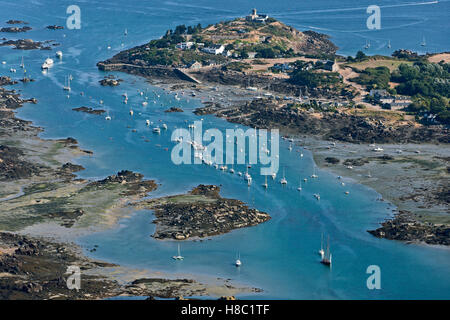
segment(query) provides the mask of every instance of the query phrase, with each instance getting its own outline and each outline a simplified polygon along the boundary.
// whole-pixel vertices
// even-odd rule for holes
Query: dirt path
[[[376,106],[363,101],[364,97],[370,93],[361,85],[354,82],[350,81],[351,78],[354,78],[358,76],[358,73],[357,73],[350,68],[348,67],[344,67],[341,65],[338,71],[338,72],[343,78],[343,82],[346,84],[351,86],[356,89],[356,91],[360,94],[353,99],[353,100],[356,104],[360,104],[366,106],[366,108],[373,110],[377,110],[379,111],[383,109],[379,106]]]

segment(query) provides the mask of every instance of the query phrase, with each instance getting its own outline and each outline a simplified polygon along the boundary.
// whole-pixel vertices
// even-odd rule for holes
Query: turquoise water
[[[312,27],[332,35],[342,54],[353,54],[370,38],[372,46],[368,53],[389,53],[382,45],[390,39],[393,48],[423,49],[419,44],[424,35],[427,40],[427,51],[446,51],[450,45],[447,37],[449,2],[441,1],[437,4],[407,5],[401,1],[382,1],[382,31],[365,31],[366,1],[271,2],[267,1],[228,1],[220,4],[215,1],[166,2],[118,1],[101,2],[91,1],[34,1],[19,3],[1,2],[0,20],[17,19],[27,20],[34,29],[25,36],[37,40],[56,39],[65,56],[45,75],[40,72],[41,62],[55,51],[20,51],[0,47],[0,58],[9,64],[0,66],[1,75],[7,75],[11,66],[18,68],[23,53],[28,72],[37,81],[25,85],[19,84],[13,87],[27,97],[36,97],[40,103],[17,110],[19,116],[45,128],[42,138],[75,137],[83,148],[95,151],[93,156],[76,160],[87,169],[78,174],[85,178],[102,178],[123,169],[138,171],[162,184],[153,196],[183,193],[200,183],[222,185],[222,196],[236,198],[271,214],[272,220],[259,226],[239,230],[201,242],[182,243],[183,263],[174,262],[170,257],[176,252],[176,242],[156,241],[149,237],[153,232],[152,213],[147,211],[136,212],[131,218],[122,220],[117,228],[78,239],[85,249],[100,245],[96,252],[88,255],[128,266],[178,273],[203,274],[225,278],[264,289],[264,293],[247,296],[251,298],[322,299],[391,299],[450,298],[450,254],[448,250],[377,239],[366,232],[392,213],[393,206],[380,200],[380,195],[370,188],[346,180],[347,197],[335,176],[324,171],[318,171],[319,179],[306,182],[301,193],[296,190],[298,178],[311,176],[313,165],[311,154],[297,146],[289,153],[286,142],[280,141],[280,165],[286,169],[288,186],[284,187],[269,180],[269,191],[260,187],[264,180],[254,166],[250,171],[255,181],[249,189],[242,178],[201,165],[175,166],[170,162],[170,133],[176,127],[186,127],[185,121],[200,120],[191,112],[201,101],[186,98],[178,101],[170,94],[148,85],[143,79],[123,74],[115,74],[125,80],[118,88],[100,87],[98,82],[104,75],[95,68],[96,62],[107,58],[121,50],[160,36],[166,29],[181,24],[206,24],[246,14],[254,6],[302,30]],[[50,24],[65,25],[65,7],[78,3],[82,12],[82,28],[78,30],[50,31],[42,28]],[[321,265],[317,254],[322,231],[330,235],[334,264],[331,270]],[[381,290],[367,290],[365,269],[370,265],[378,265],[381,269]],[[103,117],[74,112],[70,109],[80,106],[102,107],[108,111],[113,121],[105,121]],[[145,119],[167,123],[169,131],[155,136],[145,124]],[[235,126],[207,115],[202,126],[224,130]],[[69,99],[62,89],[65,75],[73,74],[72,91]],[[148,89],[149,105],[143,108],[137,89]],[[238,250],[244,265],[239,269],[233,267],[233,261]],[[183,107],[184,113],[163,113],[172,105]],[[121,95],[125,90],[129,96],[128,105],[123,105]],[[321,194],[320,203],[314,199],[313,193]],[[236,171],[246,171],[242,166],[235,166]],[[128,113],[130,107],[135,111],[133,118]],[[128,28],[128,37],[123,36],[124,28]],[[9,38],[24,36],[5,34]],[[306,155],[299,158],[299,149]]]

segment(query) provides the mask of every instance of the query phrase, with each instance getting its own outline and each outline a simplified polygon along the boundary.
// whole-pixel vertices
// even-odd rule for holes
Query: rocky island
[[[10,24],[27,24],[29,23],[22,20],[17,20],[11,19],[9,20],[5,23]]]
[[[161,80],[165,79],[169,81],[180,80],[198,83],[206,80],[210,82],[241,82],[248,86],[248,81],[242,77],[242,71],[251,67],[253,58],[268,58],[291,59],[301,56],[310,56],[333,57],[337,48],[325,35],[310,31],[306,32],[301,32],[280,22],[273,18],[269,18],[262,23],[256,19],[238,18],[233,20],[219,23],[205,27],[200,25],[187,27],[183,25],[177,26],[175,30],[168,30],[162,38],[128,50],[123,51],[111,58],[97,64],[100,70],[107,70],[121,71]],[[262,76],[259,81],[268,82]],[[284,83],[279,86],[282,91]]]
[[[61,30],[65,28],[62,26],[54,25],[50,25],[46,27],[47,29],[54,30]]]
[[[99,81],[100,85],[105,86],[117,86],[124,80],[120,79],[116,79],[113,75],[108,75],[110,76],[105,76],[104,79],[103,79]]]
[[[219,186],[209,185],[199,185],[187,194],[141,201],[134,204],[137,208],[144,208],[154,210],[156,218],[153,222],[157,226],[153,237],[161,240],[166,239],[181,240],[201,238],[227,233],[235,229],[252,226],[268,221],[270,217],[268,214],[255,209],[250,208],[239,200],[222,198],[219,194],[220,190]]]
[[[105,110],[101,109],[94,109],[91,107],[82,106],[82,107],[73,108],[72,110],[79,112],[82,112],[90,114],[100,115],[106,112]]]
[[[34,41],[31,39],[20,39],[16,40],[6,40],[1,43],[0,42],[0,46],[12,46],[14,49],[19,50],[32,50],[36,49],[45,50],[51,50],[53,46],[57,46],[58,44],[53,42],[52,40],[42,41]]]
[[[26,31],[32,30],[32,28],[28,26],[25,26],[21,27],[4,27],[0,29],[0,32],[15,33],[28,32]]]

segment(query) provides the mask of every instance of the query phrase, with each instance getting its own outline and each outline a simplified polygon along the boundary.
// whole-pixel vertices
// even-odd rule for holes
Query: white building
[[[204,52],[217,55],[218,54],[222,54],[224,52],[225,48],[225,46],[223,45],[214,45],[212,46],[203,48],[202,51],[204,51]]]
[[[177,44],[176,43],[176,48],[183,50],[187,50],[192,48],[191,47],[195,44],[192,42],[182,42]]]
[[[266,21],[269,17],[268,15],[262,14],[263,15],[257,14],[257,9],[252,9],[252,11],[251,15],[246,16],[246,20],[249,21],[253,21],[262,23],[266,22]]]

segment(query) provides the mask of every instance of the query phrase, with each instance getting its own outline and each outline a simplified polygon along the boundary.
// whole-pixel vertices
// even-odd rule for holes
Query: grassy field
[[[381,67],[383,66],[389,68],[391,72],[397,69],[400,64],[411,64],[414,62],[383,58],[379,58],[377,59],[372,59],[360,62],[347,64],[349,67],[362,71],[369,67],[372,68]]]

